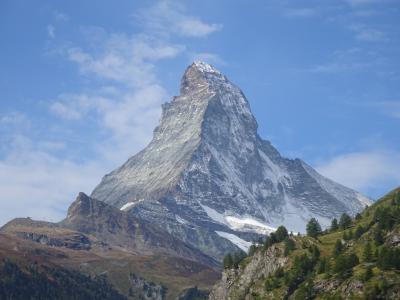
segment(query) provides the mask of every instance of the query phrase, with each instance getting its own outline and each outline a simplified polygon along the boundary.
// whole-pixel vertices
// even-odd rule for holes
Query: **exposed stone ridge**
[[[270,232],[280,225],[284,225],[290,230],[304,232],[308,218],[316,217],[322,225],[328,225],[333,217],[337,217],[344,212],[354,215],[371,201],[352,190],[325,178],[299,159],[294,160],[283,158],[270,142],[264,140],[257,134],[257,124],[246,98],[240,89],[212,66],[201,62],[195,62],[186,69],[181,81],[180,95],[164,105],[159,126],[155,129],[153,139],[146,148],[131,158],[119,168],[104,177],[91,196],[167,230],[175,237],[217,259],[221,259],[224,253],[234,250],[237,246],[246,247],[255,234]]]

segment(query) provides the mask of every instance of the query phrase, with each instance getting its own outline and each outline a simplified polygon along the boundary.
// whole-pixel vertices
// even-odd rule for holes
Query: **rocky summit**
[[[353,215],[372,202],[357,192],[324,177],[300,159],[286,159],[267,141],[262,139],[257,132],[257,123],[250,109],[249,103],[241,90],[210,64],[195,62],[186,69],[181,81],[180,95],[163,105],[161,120],[149,145],[116,170],[106,175],[92,193],[90,197],[104,202],[140,219],[167,230],[172,236],[218,260],[229,251],[246,250],[258,235],[269,233],[282,224],[291,231],[304,232],[307,221],[312,217],[317,218],[321,224],[326,226],[332,218],[340,216],[344,212]]]

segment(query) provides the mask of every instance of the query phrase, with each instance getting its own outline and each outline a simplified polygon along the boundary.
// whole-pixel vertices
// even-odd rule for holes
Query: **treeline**
[[[283,226],[279,226],[277,230],[264,238],[259,240],[260,241],[255,242],[251,245],[247,254],[243,251],[237,252],[232,254],[230,253],[225,256],[223,260],[223,265],[225,269],[234,268],[238,268],[241,262],[248,256],[253,256],[255,252],[259,249],[267,250],[268,248],[277,243],[284,242],[285,244],[285,255],[289,254],[289,252],[295,249],[295,241],[290,237],[294,234],[289,234],[287,229]]]
[[[40,267],[36,264],[32,264],[26,269],[22,269],[15,263],[9,260],[3,260],[0,264],[0,299],[10,300],[43,299],[73,299],[77,300],[98,299],[122,300],[126,299],[123,295],[119,294],[108,282],[104,276],[90,277],[75,271],[60,268]]]
[[[317,240],[313,242],[295,238],[284,226],[280,226],[275,232],[254,244],[250,247],[248,257],[259,251],[265,251],[274,244],[283,242],[284,253],[285,257],[298,247],[302,249],[307,248],[307,252],[293,257],[291,268],[287,270],[279,269],[273,274],[266,278],[264,284],[265,290],[269,292],[281,287],[285,287],[286,292],[284,299],[290,298],[297,299],[314,299],[313,283],[316,276],[321,276],[326,279],[333,279],[342,281],[350,277],[356,276],[365,283],[364,299],[384,299],[391,286],[388,280],[381,276],[378,283],[370,279],[376,275],[374,269],[378,268],[383,272],[389,270],[400,271],[400,248],[396,248],[385,242],[390,232],[400,224],[400,195],[398,191],[391,200],[365,210],[362,215],[358,214],[353,218],[346,214],[342,214],[339,219],[333,219],[330,228],[323,230],[317,220],[313,218],[307,223],[306,230],[308,236]],[[328,234],[338,233],[342,235],[330,250],[330,255],[322,257],[318,238]],[[224,268],[237,268],[247,255],[243,253],[224,260]],[[362,253],[358,255],[355,251],[355,244],[362,247]],[[324,295],[330,299],[342,299],[338,295]],[[352,270],[358,265],[361,273],[354,275]]]

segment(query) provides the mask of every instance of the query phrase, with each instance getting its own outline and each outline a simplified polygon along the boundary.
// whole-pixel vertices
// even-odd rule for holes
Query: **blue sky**
[[[26,216],[49,220],[60,220],[79,191],[89,193],[105,174],[118,166],[148,143],[160,116],[160,105],[178,94],[180,79],[185,68],[194,60],[203,60],[216,66],[244,91],[258,120],[260,135],[273,143],[283,155],[291,158],[300,157],[324,174],[375,199],[400,184],[400,0],[254,1],[149,1],[37,1],[3,0],[0,4],[0,188],[2,196],[0,202],[0,225],[13,217]]]

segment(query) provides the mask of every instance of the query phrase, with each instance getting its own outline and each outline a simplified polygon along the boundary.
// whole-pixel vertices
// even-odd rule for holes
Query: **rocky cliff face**
[[[284,266],[288,262],[288,258],[283,256],[283,250],[274,246],[263,252],[257,252],[247,264],[243,264],[237,269],[228,269],[223,272],[222,278],[214,287],[209,296],[209,300],[238,299],[245,299],[246,295],[251,294],[252,285],[256,282],[272,274],[278,269]]]
[[[260,138],[257,132],[257,123],[251,112],[249,104],[242,91],[217,70],[208,64],[197,62],[188,67],[181,81],[180,95],[164,105],[160,125],[155,129],[153,139],[149,145],[119,168],[104,177],[100,184],[93,190],[92,197],[114,206],[151,223],[166,229],[175,237],[217,259],[221,259],[222,255],[237,248],[247,249],[255,234],[265,234],[282,224],[292,231],[304,231],[307,220],[315,216],[323,225],[327,225],[331,218],[337,217],[344,212],[354,214],[370,203],[368,199],[352,190],[323,177],[303,161],[283,158],[269,142]]]
[[[66,219],[59,223],[59,226],[67,228],[95,236],[99,241],[105,241],[109,244],[127,249],[143,255],[163,254],[172,255],[197,261],[205,264],[209,266],[217,266],[217,262],[212,259],[197,249],[189,245],[174,237],[164,230],[145,221],[134,217],[134,216],[118,209],[105,203],[89,197],[83,193],[79,193],[78,197],[71,205]]]
[[[253,246],[251,253],[240,261],[230,262],[225,259],[225,269],[221,279],[214,287],[209,296],[209,300],[227,300],[286,299],[290,300],[303,299],[400,299],[400,261],[397,257],[400,253],[399,243],[400,237],[400,221],[398,217],[400,210],[400,188],[391,192],[363,211],[357,218],[353,219],[347,229],[334,228],[314,238],[309,236],[286,236],[283,242],[270,242]]]

